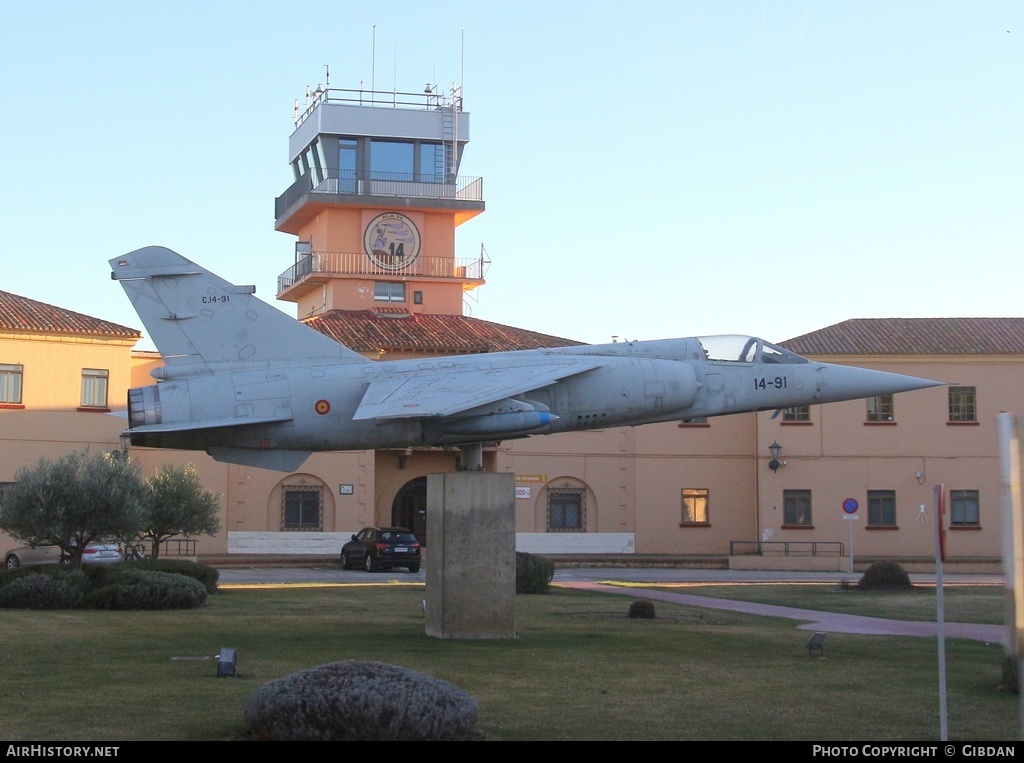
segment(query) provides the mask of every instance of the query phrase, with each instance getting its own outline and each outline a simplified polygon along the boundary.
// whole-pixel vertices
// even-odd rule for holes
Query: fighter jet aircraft
[[[128,391],[129,432],[132,445],[206,451],[217,460],[293,472],[314,451],[451,446],[462,448],[465,468],[479,468],[482,443],[528,436],[704,417],[854,399],[936,386],[939,382],[897,374],[811,361],[756,337],[728,335],[374,362],[257,299],[251,286],[235,286],[167,248],[153,246],[109,260],[113,279],[120,281],[166,364],[152,373],[159,383]]]

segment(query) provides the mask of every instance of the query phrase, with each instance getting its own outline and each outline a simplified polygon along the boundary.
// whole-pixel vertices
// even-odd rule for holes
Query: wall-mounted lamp
[[[131,437],[129,433],[125,432],[120,435],[120,451],[118,452],[111,451],[110,454],[113,458],[127,462],[129,455],[129,448],[131,444]]]
[[[769,461],[768,466],[773,472],[777,472],[780,465],[778,458],[783,447],[776,442],[778,441],[774,441],[768,448],[772,459]]]

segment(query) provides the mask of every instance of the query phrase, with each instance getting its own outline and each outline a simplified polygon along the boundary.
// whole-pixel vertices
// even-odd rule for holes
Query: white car
[[[6,569],[15,569],[22,566],[56,564],[62,561],[61,549],[56,546],[18,547],[7,552],[4,557]],[[117,563],[125,561],[119,545],[97,542],[88,544],[84,550],[82,560],[84,564],[105,563]]]

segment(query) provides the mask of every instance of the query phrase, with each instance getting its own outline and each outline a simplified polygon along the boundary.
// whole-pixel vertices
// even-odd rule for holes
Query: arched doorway
[[[422,546],[427,546],[427,536],[426,514],[427,506],[427,477],[423,476],[409,481],[397,493],[392,505],[392,523],[396,526],[408,527],[416,535]]]

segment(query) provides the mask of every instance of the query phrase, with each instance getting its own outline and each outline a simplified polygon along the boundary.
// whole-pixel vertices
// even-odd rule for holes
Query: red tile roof
[[[1009,355],[1024,354],[1024,318],[889,318],[885,319],[852,319],[779,343],[785,348],[802,355]]]
[[[141,332],[137,330],[27,298],[0,290],[0,330],[20,332],[33,332],[128,339],[137,339],[141,337]]]
[[[356,351],[363,353],[375,353],[381,351],[419,351],[448,354],[493,352],[577,345],[584,343],[459,315],[428,315],[424,314],[380,315],[372,311],[334,310],[324,314],[303,319],[304,323]]]

